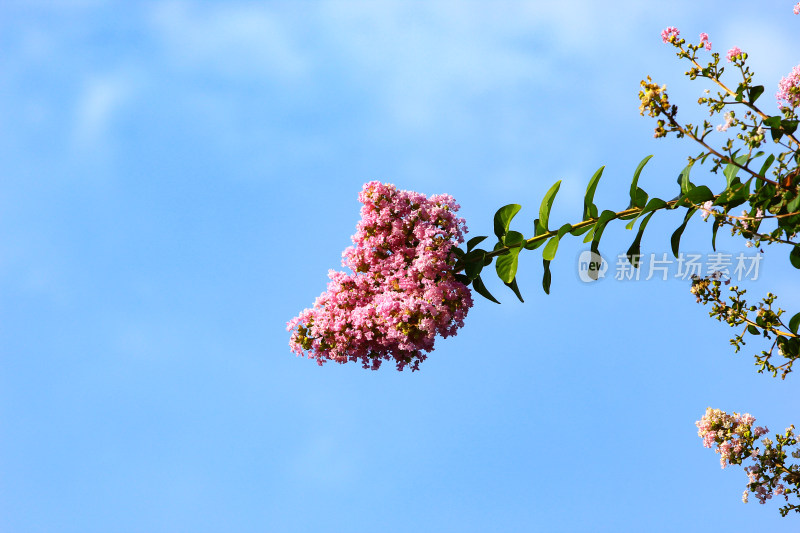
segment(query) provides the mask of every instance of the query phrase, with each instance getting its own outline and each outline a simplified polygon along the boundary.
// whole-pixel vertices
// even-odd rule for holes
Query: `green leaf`
[[[542,240],[538,240],[531,243],[526,242],[524,246],[525,249],[529,250],[533,250],[541,246],[547,242],[546,239],[540,239]]]
[[[795,268],[800,269],[800,245],[795,245],[792,250],[790,254],[790,262]]]
[[[595,227],[596,226],[591,226],[590,230],[586,235],[584,238],[583,242],[586,243],[590,242],[593,238]]]
[[[743,184],[735,181],[717,197],[713,205],[723,207],[726,213],[745,202],[750,197],[750,184],[754,178],[752,178]]]
[[[796,119],[792,120],[785,119],[781,121],[781,129],[784,134],[790,135],[795,132],[800,122]]]
[[[654,155],[649,155],[642,160],[637,167],[634,173],[633,179],[630,190],[630,203],[628,208],[638,207],[642,207],[646,204],[648,195],[644,190],[638,187],[638,181],[641,173],[644,167],[653,156]]]
[[[465,273],[468,278],[474,280],[480,273],[484,265],[485,250],[477,249],[469,252],[464,258],[465,268]]]
[[[671,238],[671,242],[673,254],[677,258],[679,254],[679,248],[681,236],[684,231],[689,220],[692,216],[697,210],[696,208],[689,208],[685,217],[683,223],[679,226],[673,234]]]
[[[574,236],[579,236],[585,233],[590,230],[593,226],[592,225],[589,225],[578,228],[574,228],[569,231],[570,234]]]
[[[556,195],[560,187],[561,180],[559,180],[551,187],[545,195],[542,201],[539,212],[539,224],[547,231],[549,231],[549,215]]]
[[[786,209],[787,213],[793,213],[797,211],[800,206],[800,194],[796,196],[790,201],[786,204]]]
[[[558,230],[557,235],[559,239],[561,238],[566,234],[571,232],[572,230],[572,225],[568,223],[566,224],[565,224]]]
[[[517,285],[516,278],[510,283],[505,283],[505,285],[509,287],[514,293],[522,303],[524,303],[524,299],[522,298],[521,294]]]
[[[703,186],[698,186],[692,189],[685,194],[683,198],[687,200],[693,204],[699,204],[714,198],[713,192],[706,186],[702,185]]]
[[[554,259],[558,248],[559,242],[559,236],[554,236],[549,240],[542,253],[543,259],[550,261]]]
[[[764,91],[764,85],[758,85],[760,86],[755,86],[748,89],[748,94],[749,100],[751,104],[755,103],[756,101]]]
[[[739,84],[737,88],[735,100],[738,102],[741,102],[743,98],[743,92],[744,86],[743,84]]]
[[[631,246],[626,253],[629,261],[634,267],[638,268],[639,261],[639,257],[641,253],[640,246],[641,240],[645,229],[650,219],[655,213],[651,212],[643,219],[640,225],[636,236]]]
[[[520,210],[521,206],[517,204],[509,204],[499,209],[494,216],[494,231],[498,239],[502,239],[508,231],[511,221]]]
[[[769,168],[775,160],[775,156],[772,154],[770,154],[762,166],[761,170],[759,171],[759,175],[763,177],[765,177],[767,172]]]
[[[604,170],[604,166],[599,168],[590,180],[585,194],[584,205],[583,220],[587,220],[591,218],[596,218],[598,211],[596,206],[594,205],[593,200],[596,189]]]
[[[597,248],[605,228],[608,222],[617,217],[615,212],[608,210],[604,210],[600,215],[594,227],[592,239],[591,250],[596,253],[598,252]]]
[[[740,170],[740,166],[744,166],[749,159],[749,154],[745,154],[738,157],[735,157],[734,160],[736,164],[732,163],[727,164],[723,172],[726,178],[726,188],[730,187],[739,170]]]
[[[690,182],[689,177],[691,169],[695,161],[691,161],[680,173],[678,179],[678,183],[680,186],[681,194],[684,195],[692,188],[695,186]]]
[[[459,282],[465,285],[469,285],[471,281],[466,275],[460,273],[456,273],[455,275],[454,273],[454,278]]]
[[[532,250],[537,248],[542,245],[547,241],[543,240],[539,240],[531,243],[527,243],[524,245],[525,249]],[[535,232],[534,237],[537,237],[547,232],[542,230],[538,217],[534,222],[535,226]]]
[[[478,244],[487,238],[487,236],[477,236],[475,237],[470,239],[467,243],[467,252],[471,251]]]
[[[715,252],[716,251],[715,242],[718,230],[721,224],[721,219],[717,217],[714,217],[714,220],[712,230],[712,248]]]
[[[760,335],[760,332],[758,328],[752,325],[748,325],[747,327],[747,331],[752,335],[756,335],[756,336]]]
[[[550,261],[546,260],[543,260],[544,271],[542,283],[545,293],[548,294],[550,293],[551,278],[550,265]]]
[[[514,280],[518,266],[518,259],[521,248],[519,247],[510,249],[507,255],[498,256],[495,261],[497,274],[500,279],[505,283],[510,283]]]
[[[459,259],[463,258],[466,254],[462,249],[456,246],[455,246],[451,248],[451,250],[454,254]]]
[[[780,116],[772,116],[764,120],[764,124],[770,128],[770,132],[772,137],[774,141],[778,141],[783,135],[782,121]]]
[[[474,289],[481,295],[494,303],[501,304],[488,290],[485,286],[480,277],[480,275],[474,279],[472,284]]]
[[[777,336],[776,341],[779,348],[780,352],[782,352],[784,356],[789,356],[791,353],[791,345],[789,345],[789,338],[781,336]]]
[[[650,199],[646,205],[633,221],[634,222],[640,217],[650,212],[658,210],[663,208],[667,206],[667,202],[659,198],[654,197]],[[631,227],[632,227],[633,223],[630,223]]]
[[[800,327],[800,313],[797,313],[790,319],[789,324],[789,328],[793,333],[797,334]]]
[[[519,244],[525,241],[524,235],[519,232],[513,231],[509,231],[504,239],[505,246],[511,247]]]

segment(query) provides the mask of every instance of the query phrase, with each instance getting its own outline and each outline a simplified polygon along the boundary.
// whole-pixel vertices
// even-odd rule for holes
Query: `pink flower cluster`
[[[661,32],[662,41],[665,43],[669,43],[680,35],[680,31],[675,27],[668,27]]]
[[[793,13],[796,15],[800,15],[800,2],[799,2],[794,6],[793,11]]]
[[[701,44],[703,44],[706,50],[709,51],[712,49],[712,44],[709,39],[709,37],[707,33],[700,33]]]
[[[727,53],[726,57],[729,62],[732,62],[734,59],[739,57],[742,53],[741,49],[737,47],[732,47]]]
[[[776,98],[778,103],[778,108],[782,107],[782,101],[785,101],[789,107],[795,107],[800,105],[800,65],[796,65],[786,77],[783,77],[779,83],[779,88],[776,94]]]
[[[710,448],[715,445],[717,446],[716,452],[721,455],[720,461],[723,469],[729,464],[739,464],[748,456],[744,453],[752,440],[768,432],[767,427],[751,427],[756,418],[748,414],[740,415],[736,413],[729,415],[723,411],[709,407],[702,418],[695,423],[698,428],[698,434],[702,439],[705,447]]]
[[[456,260],[452,248],[462,243],[466,228],[464,219],[456,217],[459,206],[450,195],[436,195],[429,198],[419,193],[399,190],[392,185],[374,181],[364,185],[359,197],[362,217],[352,238],[354,245],[344,250],[342,264],[352,270],[352,274],[330,271],[327,291],[317,298],[313,308],[306,309],[286,325],[291,332],[290,347],[299,356],[306,352],[321,365],[327,360],[338,362],[360,361],[365,368],[378,369],[384,360],[394,360],[399,371],[408,366],[415,371],[433,348],[436,335],[447,337],[456,333],[473,303],[468,287],[455,280],[452,268]]]
[[[755,484],[753,491],[760,504],[764,504],[775,495],[784,495],[787,500],[789,499],[785,494],[785,486],[781,483],[776,483],[773,489],[770,488],[769,484],[764,482],[759,474],[759,467],[755,465],[753,466],[745,467],[744,470],[748,476],[749,484]],[[747,503],[747,499],[743,498],[744,503]]]

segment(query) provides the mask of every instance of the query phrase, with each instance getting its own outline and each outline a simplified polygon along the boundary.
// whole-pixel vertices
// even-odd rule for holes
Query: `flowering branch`
[[[772,305],[777,297],[770,292],[757,306],[749,306],[742,296],[747,292],[734,285],[729,289],[732,294],[728,299],[728,303],[721,298],[721,282],[719,275],[706,278],[693,277],[690,292],[695,295],[698,303],[712,304],[711,317],[726,322],[732,327],[744,325],[744,330],[730,341],[737,353],[745,343],[744,339],[745,333],[772,340],[771,334],[776,337],[768,351],[763,351],[755,357],[759,373],[770,372],[775,378],[780,370],[782,380],[792,371],[793,364],[800,356],[800,336],[797,332],[800,324],[800,313],[796,314],[787,324],[781,320],[784,310],[779,308],[774,312]],[[780,356],[787,360],[780,366],[773,365],[770,360],[776,347]],[[756,312],[755,320],[749,317],[749,312]],[[731,281],[725,280],[726,286]]]
[[[760,442],[764,449],[757,446],[759,437],[768,433],[768,427],[752,426],[756,418],[746,413],[742,415],[734,412],[732,416],[721,410],[708,407],[702,418],[695,423],[698,429],[698,434],[707,448],[715,447],[723,469],[730,465],[740,465],[749,459],[753,464],[744,468],[748,478],[747,488],[742,495],[743,502],[748,503],[749,493],[753,493],[762,505],[774,496],[783,496],[787,504],[779,509],[781,515],[785,516],[791,511],[800,512],[800,505],[788,502],[791,495],[796,499],[800,496],[800,465],[788,463],[787,449],[798,444],[793,425],[787,428],[784,434],[775,433],[775,441],[765,436]],[[793,458],[800,458],[800,449],[790,453]]]

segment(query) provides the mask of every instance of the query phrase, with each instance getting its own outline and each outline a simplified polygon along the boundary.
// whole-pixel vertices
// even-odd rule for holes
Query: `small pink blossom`
[[[800,2],[799,2],[794,6],[793,11],[793,13],[796,15],[800,15]]]
[[[741,56],[742,52],[740,48],[736,47],[732,47],[727,53],[727,57],[726,55],[728,61],[731,62],[736,58],[740,56]]]
[[[665,43],[670,43],[679,36],[680,32],[676,27],[668,27],[661,32],[662,41]]]
[[[733,114],[730,112],[726,112],[724,115],[725,123],[717,126],[717,131],[723,132],[730,128],[733,124],[734,118]]]
[[[707,33],[700,33],[701,44],[704,44],[705,49],[709,51],[712,49],[712,44],[709,40],[709,37]]]
[[[714,201],[710,200],[704,203],[700,208],[702,213],[702,217],[705,221],[713,212],[714,214],[713,206],[713,202]]]
[[[800,65],[796,65],[787,76],[783,77],[779,83],[779,88],[776,94],[776,98],[778,103],[778,108],[782,107],[782,101],[785,101],[789,107],[795,107],[800,105]]]

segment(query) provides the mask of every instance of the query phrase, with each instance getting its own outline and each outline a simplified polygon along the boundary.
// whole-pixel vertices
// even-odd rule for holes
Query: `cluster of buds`
[[[670,105],[666,89],[666,85],[659,85],[653,82],[649,75],[646,80],[642,80],[640,84],[642,88],[639,93],[640,104],[639,108],[641,116],[646,113],[651,117],[659,117],[662,113],[670,119],[673,119],[677,113],[677,106]],[[657,138],[666,136],[665,121],[660,119],[657,123],[654,136]]]
[[[733,295],[726,301],[722,299],[721,288],[722,284],[728,285],[730,280],[723,280],[723,273],[716,272],[707,277],[693,276],[690,292],[695,295],[698,303],[712,304],[711,317],[726,322],[731,326],[736,326],[746,322],[748,310],[746,306],[747,302],[741,298],[746,291],[734,286],[730,288]]]
[[[365,368],[378,369],[384,360],[394,360],[399,371],[408,366],[415,371],[434,346],[435,337],[454,335],[463,322],[472,301],[469,289],[454,278],[453,266],[457,259],[452,249],[463,241],[465,221],[455,215],[459,207],[450,195],[438,195],[428,198],[419,193],[399,190],[389,184],[371,182],[364,185],[359,197],[362,218],[352,239],[354,245],[344,251],[342,264],[352,270],[352,274],[330,271],[327,291],[317,298],[313,308],[306,309],[286,325],[292,333],[289,345],[294,353],[315,358],[320,365],[329,360],[337,362],[360,361]]]

